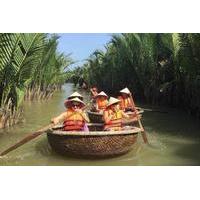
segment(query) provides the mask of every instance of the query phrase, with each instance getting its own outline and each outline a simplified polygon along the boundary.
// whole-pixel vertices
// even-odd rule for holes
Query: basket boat
[[[95,112],[89,111],[87,111],[87,113],[91,123],[104,123],[103,120],[103,114]],[[131,124],[135,122],[134,120],[130,119],[124,119],[123,122],[124,124],[128,123],[126,124]],[[145,110],[140,109],[137,107],[138,112],[141,116],[142,114],[144,111]],[[131,111],[127,112],[127,114],[131,116],[132,114],[133,116],[133,112],[129,112]]]
[[[97,158],[103,158],[116,156],[124,154],[128,152],[133,149],[137,141],[137,137],[139,132],[141,132],[141,129],[136,127],[132,127],[128,130],[116,131],[93,131],[85,132],[75,131],[71,132],[67,131],[63,131],[60,129],[55,130],[53,129],[48,130],[47,133],[48,141],[53,150],[63,155],[69,155],[82,157]]]
[[[97,112],[87,111],[87,113],[91,123],[103,123],[103,114]]]

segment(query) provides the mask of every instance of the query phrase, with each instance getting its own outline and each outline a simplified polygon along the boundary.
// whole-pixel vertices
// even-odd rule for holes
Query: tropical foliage
[[[24,99],[32,99],[36,98],[38,99],[50,97],[55,89],[59,88],[65,81],[68,75],[65,71],[65,68],[72,62],[69,56],[66,56],[57,52],[58,36],[54,35],[50,36],[43,33],[17,33],[19,34],[2,33],[0,36],[0,109],[0,127],[9,126],[19,121],[22,110],[22,104]]]
[[[106,50],[104,51],[97,50],[88,58],[88,62],[84,64],[82,71],[84,79],[91,85],[95,85],[109,94],[117,95],[118,91],[126,86],[131,89],[136,99],[148,102],[154,104],[171,105],[169,106],[183,107],[195,115],[200,116],[200,34],[186,34],[182,33],[166,34],[140,34],[133,33],[129,34],[113,35],[111,41],[106,46]]]
[[[82,67],[78,66],[73,69],[74,70],[68,71],[69,77],[68,81],[73,82],[75,85],[76,86],[78,85],[79,88],[82,88],[86,89],[87,88],[87,83],[86,79],[87,81],[89,78],[87,71],[87,67],[85,64],[84,67]],[[86,88],[84,88],[85,87],[86,87]]]

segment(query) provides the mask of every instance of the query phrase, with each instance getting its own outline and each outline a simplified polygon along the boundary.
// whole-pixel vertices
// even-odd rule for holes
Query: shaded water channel
[[[168,113],[150,112],[144,112],[142,120],[147,133],[151,145],[149,146],[144,145],[140,135],[137,146],[137,151],[132,151],[125,155],[110,159],[92,160],[68,157],[61,156],[52,151],[47,141],[46,134],[40,136],[28,143],[11,152],[5,156],[0,158],[0,165],[38,165],[42,166],[49,165],[57,166],[64,165],[89,165],[93,166],[98,165],[156,165],[160,166],[165,165],[200,165],[200,122],[189,116],[185,112],[172,109],[167,109]],[[48,124],[51,118],[59,114],[64,111],[64,107],[63,103],[66,97],[72,93],[74,89],[72,84],[65,84],[61,92],[56,92],[52,99],[45,101],[26,102],[24,114],[25,119],[24,123],[18,124],[11,128],[0,130],[0,151],[2,151],[22,138],[27,134],[32,132]],[[86,91],[79,91],[87,98],[88,98]],[[140,106],[145,107],[145,105],[141,105]]]

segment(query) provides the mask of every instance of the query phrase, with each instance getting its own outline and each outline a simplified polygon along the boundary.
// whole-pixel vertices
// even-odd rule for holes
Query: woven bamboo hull
[[[90,132],[86,135],[82,131],[83,135],[79,134],[79,135],[74,134],[73,132],[69,133],[70,132],[62,134],[64,133],[59,134],[59,132],[53,131],[49,131],[47,134],[48,140],[52,148],[52,149],[58,153],[65,155],[72,155],[84,157],[96,158],[100,158],[111,157],[124,154],[133,149],[137,141],[138,132],[122,134],[105,135],[108,133],[101,131],[97,133],[99,134],[94,134],[97,132]],[[105,133],[102,136],[101,133]],[[116,133],[120,131],[115,131]]]

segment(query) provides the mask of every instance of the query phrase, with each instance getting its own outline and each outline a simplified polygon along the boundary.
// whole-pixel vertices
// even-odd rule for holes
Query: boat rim
[[[136,127],[132,127],[131,129],[127,129],[119,131],[67,131],[55,130],[51,129],[46,132],[49,133],[50,133],[54,135],[60,135],[65,136],[63,135],[70,136],[109,136],[120,135],[124,135],[137,134],[143,131],[140,128]]]
[[[87,111],[87,113],[96,115],[101,116],[103,116],[103,114],[101,113],[89,111]],[[144,113],[144,110],[140,108],[138,111],[138,114],[140,114]],[[132,114],[134,112],[127,112],[127,114]],[[138,106],[137,108],[139,108]]]

